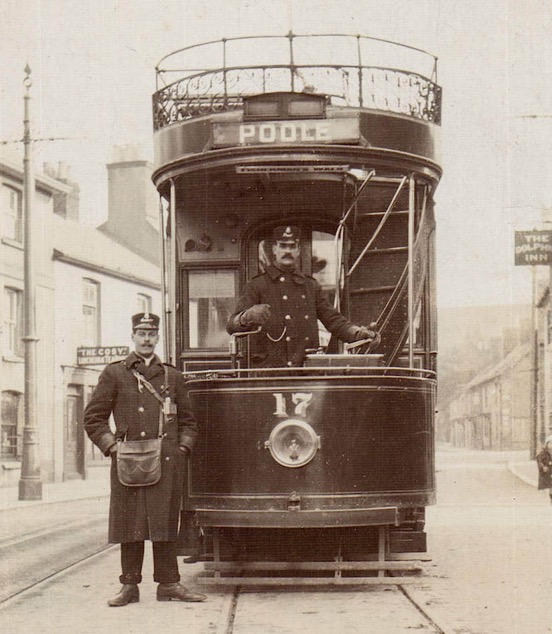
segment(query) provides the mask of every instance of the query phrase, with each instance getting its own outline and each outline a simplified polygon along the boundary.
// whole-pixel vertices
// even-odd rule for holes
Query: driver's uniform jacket
[[[255,329],[240,322],[240,316],[247,309],[256,304],[269,304],[271,312],[270,317],[259,333],[249,337],[250,341],[251,365],[255,367],[270,367],[301,366],[305,357],[305,349],[318,347],[319,341],[317,320],[321,321],[328,331],[340,339],[346,341],[354,341],[357,328],[330,304],[317,280],[297,270],[293,272],[283,271],[272,265],[265,272],[251,279],[246,285],[242,294],[238,300],[235,313],[229,319],[227,329],[230,334]]]

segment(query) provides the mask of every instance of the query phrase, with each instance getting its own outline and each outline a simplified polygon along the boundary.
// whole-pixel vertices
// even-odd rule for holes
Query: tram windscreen
[[[189,348],[226,348],[230,337],[226,331],[226,325],[230,316],[234,311],[236,302],[235,293],[236,279],[234,270],[216,269],[212,270],[188,271],[188,282]]]
[[[324,293],[332,304],[333,303],[335,294],[336,274],[336,254],[333,234],[317,231],[312,231],[312,275],[320,284]],[[329,343],[330,334],[319,320],[318,322],[319,336],[320,345],[325,346]]]

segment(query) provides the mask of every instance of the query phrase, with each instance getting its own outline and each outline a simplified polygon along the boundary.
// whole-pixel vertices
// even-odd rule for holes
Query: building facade
[[[502,359],[480,372],[460,389],[442,405],[438,415],[438,441],[450,442],[453,446],[479,450],[494,450],[499,451],[529,449],[531,437],[531,372],[532,366],[531,345],[528,341],[517,346]]]
[[[42,480],[47,481],[93,477],[96,468],[107,463],[85,438],[82,417],[85,405],[102,369],[108,361],[125,356],[130,346],[130,316],[136,312],[149,310],[159,313],[161,309],[159,269],[154,256],[144,253],[144,243],[137,242],[140,252],[127,245],[128,235],[138,231],[145,219],[145,206],[117,195],[117,209],[109,208],[109,214],[116,214],[119,231],[123,233],[126,227],[121,218],[127,217],[127,231],[122,244],[115,231],[109,233],[80,225],[78,215],[78,187],[68,179],[66,169],[62,165],[56,170],[48,166],[45,173],[36,175],[33,203],[33,265],[35,273],[35,292],[37,348],[37,412]],[[0,368],[0,387],[2,395],[0,486],[15,486],[20,476],[24,414],[24,348],[21,339],[23,327],[24,254],[23,233],[23,178],[21,165],[15,160],[4,157],[0,159],[0,180],[2,227],[0,258],[2,357]],[[134,176],[142,181],[152,171],[143,161]],[[158,237],[150,225],[152,255],[158,251]],[[123,161],[117,161],[119,168],[125,171],[125,182],[132,188],[132,180]]]

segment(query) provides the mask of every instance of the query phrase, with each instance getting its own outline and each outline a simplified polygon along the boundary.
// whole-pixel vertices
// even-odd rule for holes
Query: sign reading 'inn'
[[[81,347],[77,348],[77,365],[102,365],[122,360],[128,356],[130,351],[128,346],[98,346],[94,347]]]
[[[515,265],[552,265],[552,230],[534,230],[530,231],[515,231]]]

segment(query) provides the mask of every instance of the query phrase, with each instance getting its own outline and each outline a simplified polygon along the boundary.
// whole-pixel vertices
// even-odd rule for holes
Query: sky
[[[531,267],[513,267],[513,238],[515,230],[539,228],[552,218],[552,156],[549,150],[552,127],[552,4],[546,0],[159,0],[2,0],[0,7],[0,149],[20,151],[22,135],[24,65],[32,67],[32,133],[35,138],[52,139],[34,143],[35,167],[40,170],[44,162],[70,164],[72,177],[81,185],[81,220],[92,227],[104,221],[107,211],[107,165],[115,145],[141,145],[144,158],[152,159],[151,95],[155,89],[155,64],[167,53],[192,44],[233,36],[296,33],[350,33],[385,38],[427,50],[439,57],[438,80],[443,88],[443,120],[440,132],[444,175],[436,194],[437,212],[438,305],[446,307],[527,302],[531,299]]]

